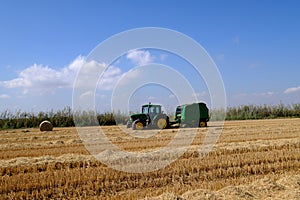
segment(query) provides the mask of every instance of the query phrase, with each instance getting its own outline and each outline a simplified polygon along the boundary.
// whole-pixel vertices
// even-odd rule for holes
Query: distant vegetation
[[[45,112],[33,113],[20,111],[12,112],[7,110],[0,113],[0,129],[6,129],[25,128],[38,127],[40,123],[44,120],[48,120],[52,123],[54,127],[70,127],[75,126],[73,117],[73,113],[70,107],[67,107],[61,110]],[[227,108],[226,113],[226,120],[236,120],[259,119],[289,118],[294,117],[300,117],[300,104],[296,104],[288,105],[281,104],[277,105],[247,105],[232,107]],[[128,115],[120,113],[115,114],[111,113],[100,113],[96,114],[97,121],[94,120],[92,111],[84,111],[75,113],[76,116],[80,116],[76,121],[76,125],[82,126],[95,125],[99,124],[102,125],[108,125],[125,124],[128,119]],[[220,110],[211,111],[211,120],[218,120],[218,116],[222,116],[222,112],[224,115],[224,111]]]
[[[281,118],[300,117],[300,104],[296,104],[288,105],[280,104],[278,105],[259,105],[261,106],[253,105],[247,105],[235,107],[229,107],[226,112],[226,120],[237,120],[258,119],[268,119]]]
[[[73,117],[73,113],[70,107],[67,107],[62,110],[46,112],[32,113],[19,111],[13,112],[8,111],[3,111],[0,115],[0,129],[6,129],[25,128],[38,127],[41,122],[45,120],[49,120],[54,127],[70,127],[75,126]],[[92,111],[82,111],[81,113],[77,112],[75,116],[80,116],[76,124],[80,126],[97,125],[97,124],[104,125],[116,125],[116,122],[125,124],[128,118],[129,117],[124,114],[119,113],[114,115],[111,113],[96,114],[97,122],[94,122],[94,116]]]

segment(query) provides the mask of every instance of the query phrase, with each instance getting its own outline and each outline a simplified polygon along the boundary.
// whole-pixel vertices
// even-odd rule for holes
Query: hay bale
[[[46,121],[41,122],[40,126],[39,124],[40,131],[52,131],[53,130],[53,126],[50,121],[44,120]]]

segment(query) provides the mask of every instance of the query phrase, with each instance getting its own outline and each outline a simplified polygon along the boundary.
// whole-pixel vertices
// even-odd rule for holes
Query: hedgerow
[[[0,112],[0,129],[6,129],[27,128],[38,127],[42,121],[47,120],[51,122],[54,127],[74,127],[76,121],[76,126],[107,125],[125,124],[129,117],[128,115],[120,112],[114,113],[107,112],[103,113],[94,113],[94,111],[77,111],[74,113],[70,107],[65,107],[64,109],[55,111],[43,112],[43,111],[36,113],[18,110],[14,112],[7,110]],[[223,110],[211,110],[210,115],[211,121],[217,120],[225,114],[225,120],[240,120],[263,119],[285,118],[300,117],[300,104],[293,104],[289,105],[279,104],[277,105],[244,105],[233,107],[227,107],[226,112]]]

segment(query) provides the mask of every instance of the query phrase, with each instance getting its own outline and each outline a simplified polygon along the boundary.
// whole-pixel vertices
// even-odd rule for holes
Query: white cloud
[[[85,57],[79,55],[76,59],[67,66],[60,69],[55,69],[48,66],[41,65],[35,64],[19,72],[18,77],[14,79],[8,81],[4,81],[0,82],[0,85],[4,86],[5,88],[12,89],[20,88],[24,94],[40,94],[55,93],[56,90],[60,88],[72,88],[77,74],[80,70],[80,73],[85,75],[86,79],[81,79],[82,83],[77,83],[78,85],[93,84],[97,83],[90,83],[89,79],[89,75],[93,74],[100,69],[107,66],[103,63],[98,63],[94,61],[86,62]],[[121,70],[116,67],[109,67],[104,74],[100,85],[100,89],[111,89],[111,85],[115,82],[117,77],[121,74]],[[81,71],[80,69],[84,64],[84,66]]]
[[[300,86],[296,87],[287,88],[284,92],[285,94],[292,93],[300,91]]]
[[[144,78],[145,73],[144,73],[140,70],[136,69],[132,69],[127,72],[123,73],[120,77],[120,78],[117,83],[118,85],[123,87],[129,85],[133,84],[134,81],[140,80]]]
[[[121,76],[121,69],[117,67],[111,66],[108,67],[105,63],[99,63],[95,61],[88,61],[90,62],[85,62],[83,66],[78,74],[78,76],[76,80],[76,85],[73,86],[77,88],[82,88],[91,89],[96,87],[97,85],[97,89],[104,90],[111,90],[117,82],[118,80]]]
[[[137,65],[143,65],[153,62],[155,59],[155,57],[151,55],[149,51],[143,50],[133,50],[129,52],[126,56],[126,58],[130,60],[132,62]]]
[[[34,91],[41,90],[38,92],[42,93],[46,93],[53,90],[53,88],[55,88],[59,86],[65,85],[66,83],[59,81],[58,82],[60,74],[58,71],[52,69],[47,66],[44,66],[35,64],[31,66],[20,72],[18,78],[13,79],[9,81],[5,81],[1,83],[7,88],[23,88],[23,93],[25,94],[29,92],[30,91]]]
[[[113,89],[118,80],[121,78],[121,69],[116,67],[110,66],[105,72],[101,78],[99,84],[98,83],[98,88],[101,90],[109,90]]]
[[[68,66],[63,68],[59,70],[54,69],[48,66],[41,65],[35,64],[25,69],[19,73],[17,78],[7,81],[0,82],[2,83],[0,84],[7,88],[21,88],[24,94],[33,93],[43,94],[48,93],[54,93],[57,88],[62,88],[71,86],[74,80],[74,78],[84,59],[83,57],[79,56]]]
[[[6,99],[10,98],[10,96],[6,94],[1,94],[0,97],[0,99]]]

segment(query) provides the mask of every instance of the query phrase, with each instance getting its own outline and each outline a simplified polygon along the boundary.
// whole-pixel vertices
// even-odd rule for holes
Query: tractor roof
[[[150,106],[162,106],[158,104],[145,104],[143,105],[141,106],[143,107],[148,106],[152,107]]]

